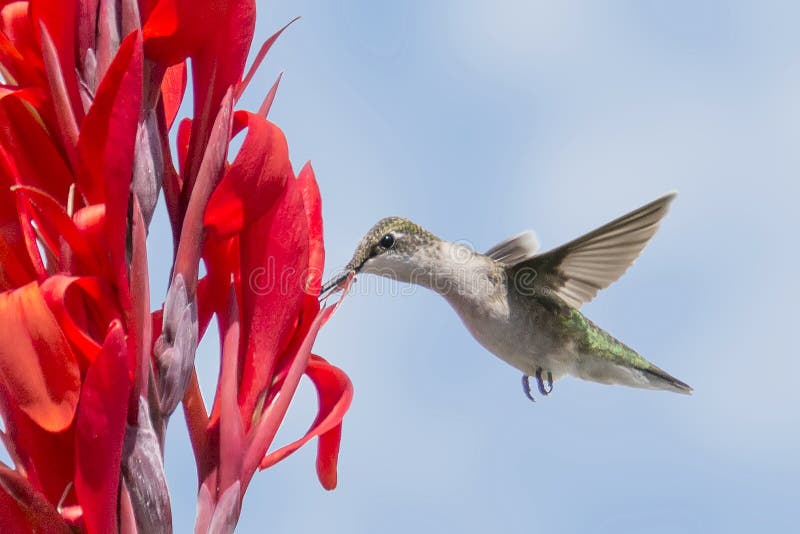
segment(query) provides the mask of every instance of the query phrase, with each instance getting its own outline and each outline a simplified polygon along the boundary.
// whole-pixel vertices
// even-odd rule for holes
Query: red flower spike
[[[128,348],[121,323],[115,321],[110,328],[101,353],[89,368],[83,386],[76,424],[76,462],[75,491],[83,509],[83,518],[88,532],[106,533],[116,531],[117,496],[129,393],[131,385],[128,357]]]
[[[0,343],[0,412],[7,432],[1,435],[17,470],[0,467],[0,525],[3,532],[32,527],[42,531],[129,532],[169,529],[171,513],[163,463],[163,438],[170,412],[182,398],[200,477],[196,530],[231,531],[237,523],[244,492],[257,467],[279,460],[314,437],[318,437],[317,471],[324,488],[334,488],[342,417],[352,397],[352,386],[343,372],[310,353],[315,335],[336,307],[319,308],[317,297],[324,258],[320,195],[310,164],[295,179],[283,133],[265,118],[274,101],[280,75],[255,114],[232,109],[283,28],[264,42],[246,76],[242,77],[255,25],[255,1],[221,2],[214,0],[32,0],[0,3],[0,67],[7,85],[0,87],[0,317],[16,343]],[[146,233],[159,190],[163,189],[175,241],[173,274],[163,311],[149,312]],[[310,430],[297,441],[265,457],[304,372],[319,390],[320,407]],[[210,416],[201,395],[193,365],[196,344],[216,313],[222,341],[221,372]],[[188,58],[193,69],[194,115],[178,124],[178,172],[173,165],[169,134],[186,89]],[[247,128],[242,147],[230,164],[226,158],[231,136]],[[197,281],[201,254],[208,276]]]
[[[43,428],[52,432],[62,431],[71,423],[77,405],[80,380],[77,362],[72,350],[42,296],[39,286],[34,282],[18,289],[0,294],[0,321],[6,334],[0,342],[0,389],[11,398],[21,410]],[[9,337],[13,332],[13,340]]]

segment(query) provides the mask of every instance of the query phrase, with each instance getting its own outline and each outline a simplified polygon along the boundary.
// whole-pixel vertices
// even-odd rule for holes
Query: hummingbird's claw
[[[547,388],[545,388],[545,381],[543,378],[543,369],[540,367],[536,369],[535,377],[537,381],[537,386],[540,393],[544,396],[549,395],[553,390],[553,379],[552,372],[547,371]]]
[[[530,381],[530,376],[523,373],[522,378],[522,383],[523,391],[528,399],[533,402],[535,402],[535,399],[532,394],[529,379]]]

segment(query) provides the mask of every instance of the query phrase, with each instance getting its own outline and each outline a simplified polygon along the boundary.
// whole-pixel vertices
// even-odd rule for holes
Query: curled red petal
[[[241,148],[216,189],[210,200],[204,217],[205,225],[215,233],[225,236],[241,232],[243,228],[258,219],[274,205],[287,181],[293,175],[288,155],[288,147],[285,137],[279,128],[272,123],[254,114],[238,110],[234,115],[237,126],[247,125],[247,133]]]
[[[69,426],[75,413],[80,385],[80,376],[76,358],[59,325],[45,302],[40,287],[35,283],[30,283],[16,290],[0,293],[0,322],[3,326],[3,333],[0,337],[0,385],[20,409],[45,430],[59,432]]]
[[[307,432],[303,437],[265,456],[259,467],[264,469],[273,465],[288,456],[315,437],[320,437],[317,462],[318,475],[323,486],[327,489],[333,489],[336,484],[336,471],[342,420],[352,401],[353,387],[349,377],[340,369],[330,364],[320,356],[312,355],[305,373],[311,380],[317,390],[319,401],[319,407],[317,416]]]
[[[83,512],[83,518],[88,532],[106,533],[116,531],[117,498],[128,401],[131,385],[131,372],[129,365],[128,346],[121,323],[116,320],[109,330],[101,352],[89,368],[83,385],[76,425],[76,457],[75,490]]]
[[[332,490],[336,488],[338,481],[338,459],[341,440],[342,425],[339,424],[327,432],[319,436],[316,464],[316,470],[319,481],[325,490]]]
[[[246,487],[255,471],[263,459],[285,415],[300,379],[304,373],[310,357],[310,351],[319,330],[338,308],[341,299],[335,305],[322,308],[307,328],[304,335],[288,350],[293,355],[292,360],[279,387],[279,394],[273,396],[257,424],[249,434],[248,445],[245,452],[241,479]],[[352,277],[349,277],[345,285],[345,292],[349,287]]]
[[[107,327],[115,319],[119,318],[119,312],[113,305],[116,292],[100,277],[74,277],[62,275],[54,275],[46,279],[41,286],[44,298],[76,353],[80,358],[80,363],[84,366],[92,362],[100,352]]]

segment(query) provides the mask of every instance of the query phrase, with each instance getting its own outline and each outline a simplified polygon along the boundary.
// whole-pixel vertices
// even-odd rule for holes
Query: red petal
[[[36,222],[39,230],[54,251],[58,253],[65,252],[60,245],[62,239],[69,248],[69,258],[60,258],[67,261],[69,265],[63,265],[64,270],[75,273],[86,272],[96,273],[100,271],[97,259],[88,244],[80,233],[74,222],[69,216],[61,203],[40,189],[18,185],[14,190],[15,194],[24,199],[31,208],[31,216]],[[72,256],[79,262],[76,266],[72,264]]]
[[[0,294],[0,322],[3,326],[4,335],[0,340],[0,383],[20,409],[44,429],[53,432],[58,432],[69,426],[75,413],[80,385],[80,377],[77,362],[70,346],[52,313],[48,308],[38,285],[31,283],[16,290]]]
[[[181,62],[168,68],[167,67],[161,86],[167,130],[170,129],[176,117],[183,99],[187,82],[186,62]]]
[[[134,194],[133,198],[132,255],[130,268],[132,308],[126,322],[129,326],[135,348],[135,384],[138,389],[133,397],[146,396],[148,375],[152,345],[152,326],[150,309],[149,288],[149,276],[146,243],[146,230],[139,204]],[[137,413],[138,407],[132,406],[131,413]]]
[[[273,465],[291,454],[314,437],[320,436],[317,463],[318,475],[323,486],[327,489],[333,489],[336,485],[336,471],[342,420],[352,401],[353,389],[351,381],[341,369],[331,365],[321,357],[312,354],[305,373],[312,381],[317,390],[319,398],[318,414],[308,431],[302,438],[267,455],[260,464],[260,468],[264,469]]]
[[[206,30],[219,21],[221,9],[212,0],[160,0],[153,7],[143,28],[147,57],[167,66],[173,65],[182,61],[194,53],[209,37]]]
[[[69,534],[71,530],[58,513],[55,507],[40,492],[36,491],[22,475],[0,463],[0,511],[0,531],[6,534],[26,534],[32,532]]]
[[[203,36],[203,45],[192,57],[192,76],[195,86],[195,91],[191,143],[188,154],[186,180],[191,185],[196,177],[203,152],[209,137],[214,118],[213,112],[218,108],[226,92],[240,82],[255,27],[255,0],[244,0],[239,2],[213,2],[220,18],[207,20],[210,27],[214,27],[214,31],[209,33],[203,29],[197,34]],[[195,18],[200,17],[197,5],[192,5],[191,9],[196,13]]]
[[[0,34],[0,62],[19,86],[37,85],[46,87],[46,82],[44,78],[44,70],[41,59],[40,48],[34,37],[32,22],[29,16],[29,2],[11,2],[4,5],[0,11],[0,18],[2,22],[2,30]]]
[[[139,116],[142,91],[142,70],[141,37],[138,32],[130,35],[122,42],[112,64],[100,83],[93,102],[82,125],[79,146],[82,161],[87,176],[79,178],[79,189],[91,204],[101,203],[123,191],[126,205],[128,187],[132,167],[133,151]]]
[[[82,391],[76,425],[76,461],[75,490],[84,513],[83,517],[88,531],[102,533],[115,531],[116,525],[118,488],[128,400],[131,384],[131,372],[128,367],[129,361],[128,348],[121,324],[116,321],[109,330],[101,353],[88,370]]]
[[[297,21],[301,17],[296,17],[289,22],[266,40],[260,48],[248,72],[240,84],[236,87],[235,98],[238,101],[242,94],[249,84],[253,76],[259,67],[265,56],[281,34],[292,24]],[[277,80],[273,88],[274,90],[277,86]],[[262,116],[266,116],[265,112]]]
[[[319,294],[324,266],[325,250],[324,252],[323,229],[321,196],[310,161],[302,169],[297,178],[300,189],[302,193],[305,210],[308,222],[309,236],[309,261],[307,285],[307,291],[315,297]]]
[[[42,54],[50,90],[51,102],[54,109],[62,144],[68,159],[73,165],[77,163],[76,150],[78,139],[78,122],[70,98],[68,80],[59,61],[58,49],[52,39],[44,23],[40,23]],[[70,80],[75,81],[74,69]],[[79,100],[79,106],[82,111],[82,105]]]
[[[241,232],[244,227],[251,224],[271,208],[280,195],[287,180],[293,175],[288,155],[288,147],[285,137],[279,128],[265,119],[249,112],[237,111],[234,116],[238,126],[247,125],[247,133],[239,152],[211,197],[205,215],[205,225],[220,235],[229,235]]]
[[[30,13],[34,28],[38,28],[41,23],[46,27],[55,48],[59,52],[58,56],[59,66],[62,73],[71,108],[78,113],[82,113],[82,107],[78,89],[76,69],[76,18],[77,2],[65,2],[61,0],[37,0],[29,3],[30,7]],[[80,121],[81,115],[76,117]]]
[[[50,132],[45,129],[42,118],[18,92],[0,99],[0,122],[3,126],[0,130],[0,143],[4,148],[8,157],[13,161],[18,182],[41,189],[58,199],[66,200],[70,185],[74,180],[60,147],[55,144]]]
[[[95,98],[82,126],[79,144],[79,150],[85,174],[78,182],[79,189],[92,204],[104,202],[106,206],[106,218],[105,231],[111,263],[116,270],[116,279],[119,290],[128,290],[125,253],[129,191],[132,173],[134,150],[142,96],[142,47],[141,34],[137,31],[125,38],[99,86]],[[126,309],[127,294],[123,293],[120,297]]]
[[[229,293],[228,311],[220,319],[220,330],[223,335],[221,355],[221,368],[218,388],[220,409],[219,416],[219,475],[218,484],[220,488],[227,488],[238,480],[241,470],[242,452],[244,445],[244,427],[238,407],[237,398],[238,390],[237,386],[238,376],[238,350],[240,338],[239,317],[235,291],[231,285]]]
[[[288,345],[303,306],[305,271],[308,265],[308,231],[301,192],[295,179],[289,179],[284,194],[276,206],[259,220],[245,229],[241,236],[242,310],[242,331],[246,346],[245,359],[243,363],[240,396],[240,403],[244,414],[251,414],[258,397],[270,383],[276,358]]]
[[[283,73],[281,72],[277,77],[275,81],[263,100],[261,105],[258,110],[257,114],[262,117],[267,118],[270,110],[274,101]]]
[[[184,117],[178,125],[176,148],[178,156],[178,166],[182,175],[185,173],[186,159],[190,142],[190,137],[192,124],[192,120]]]

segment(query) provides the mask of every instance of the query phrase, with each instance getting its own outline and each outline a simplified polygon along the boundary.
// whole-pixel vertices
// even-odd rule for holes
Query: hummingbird
[[[579,309],[622,275],[632,264],[655,233],[675,196],[672,192],[563,245],[541,254],[535,234],[529,231],[510,237],[481,254],[463,243],[443,240],[410,220],[400,217],[387,217],[375,224],[361,240],[345,269],[322,287],[322,299],[342,285],[352,274],[369,273],[425,287],[439,294],[449,303],[473,337],[486,349],[521,372],[524,394],[533,401],[530,378],[534,377],[540,395],[547,396],[552,392],[554,382],[568,375],[594,382],[690,394],[693,388],[647,360],[634,350],[608,333],[585,316]]]

